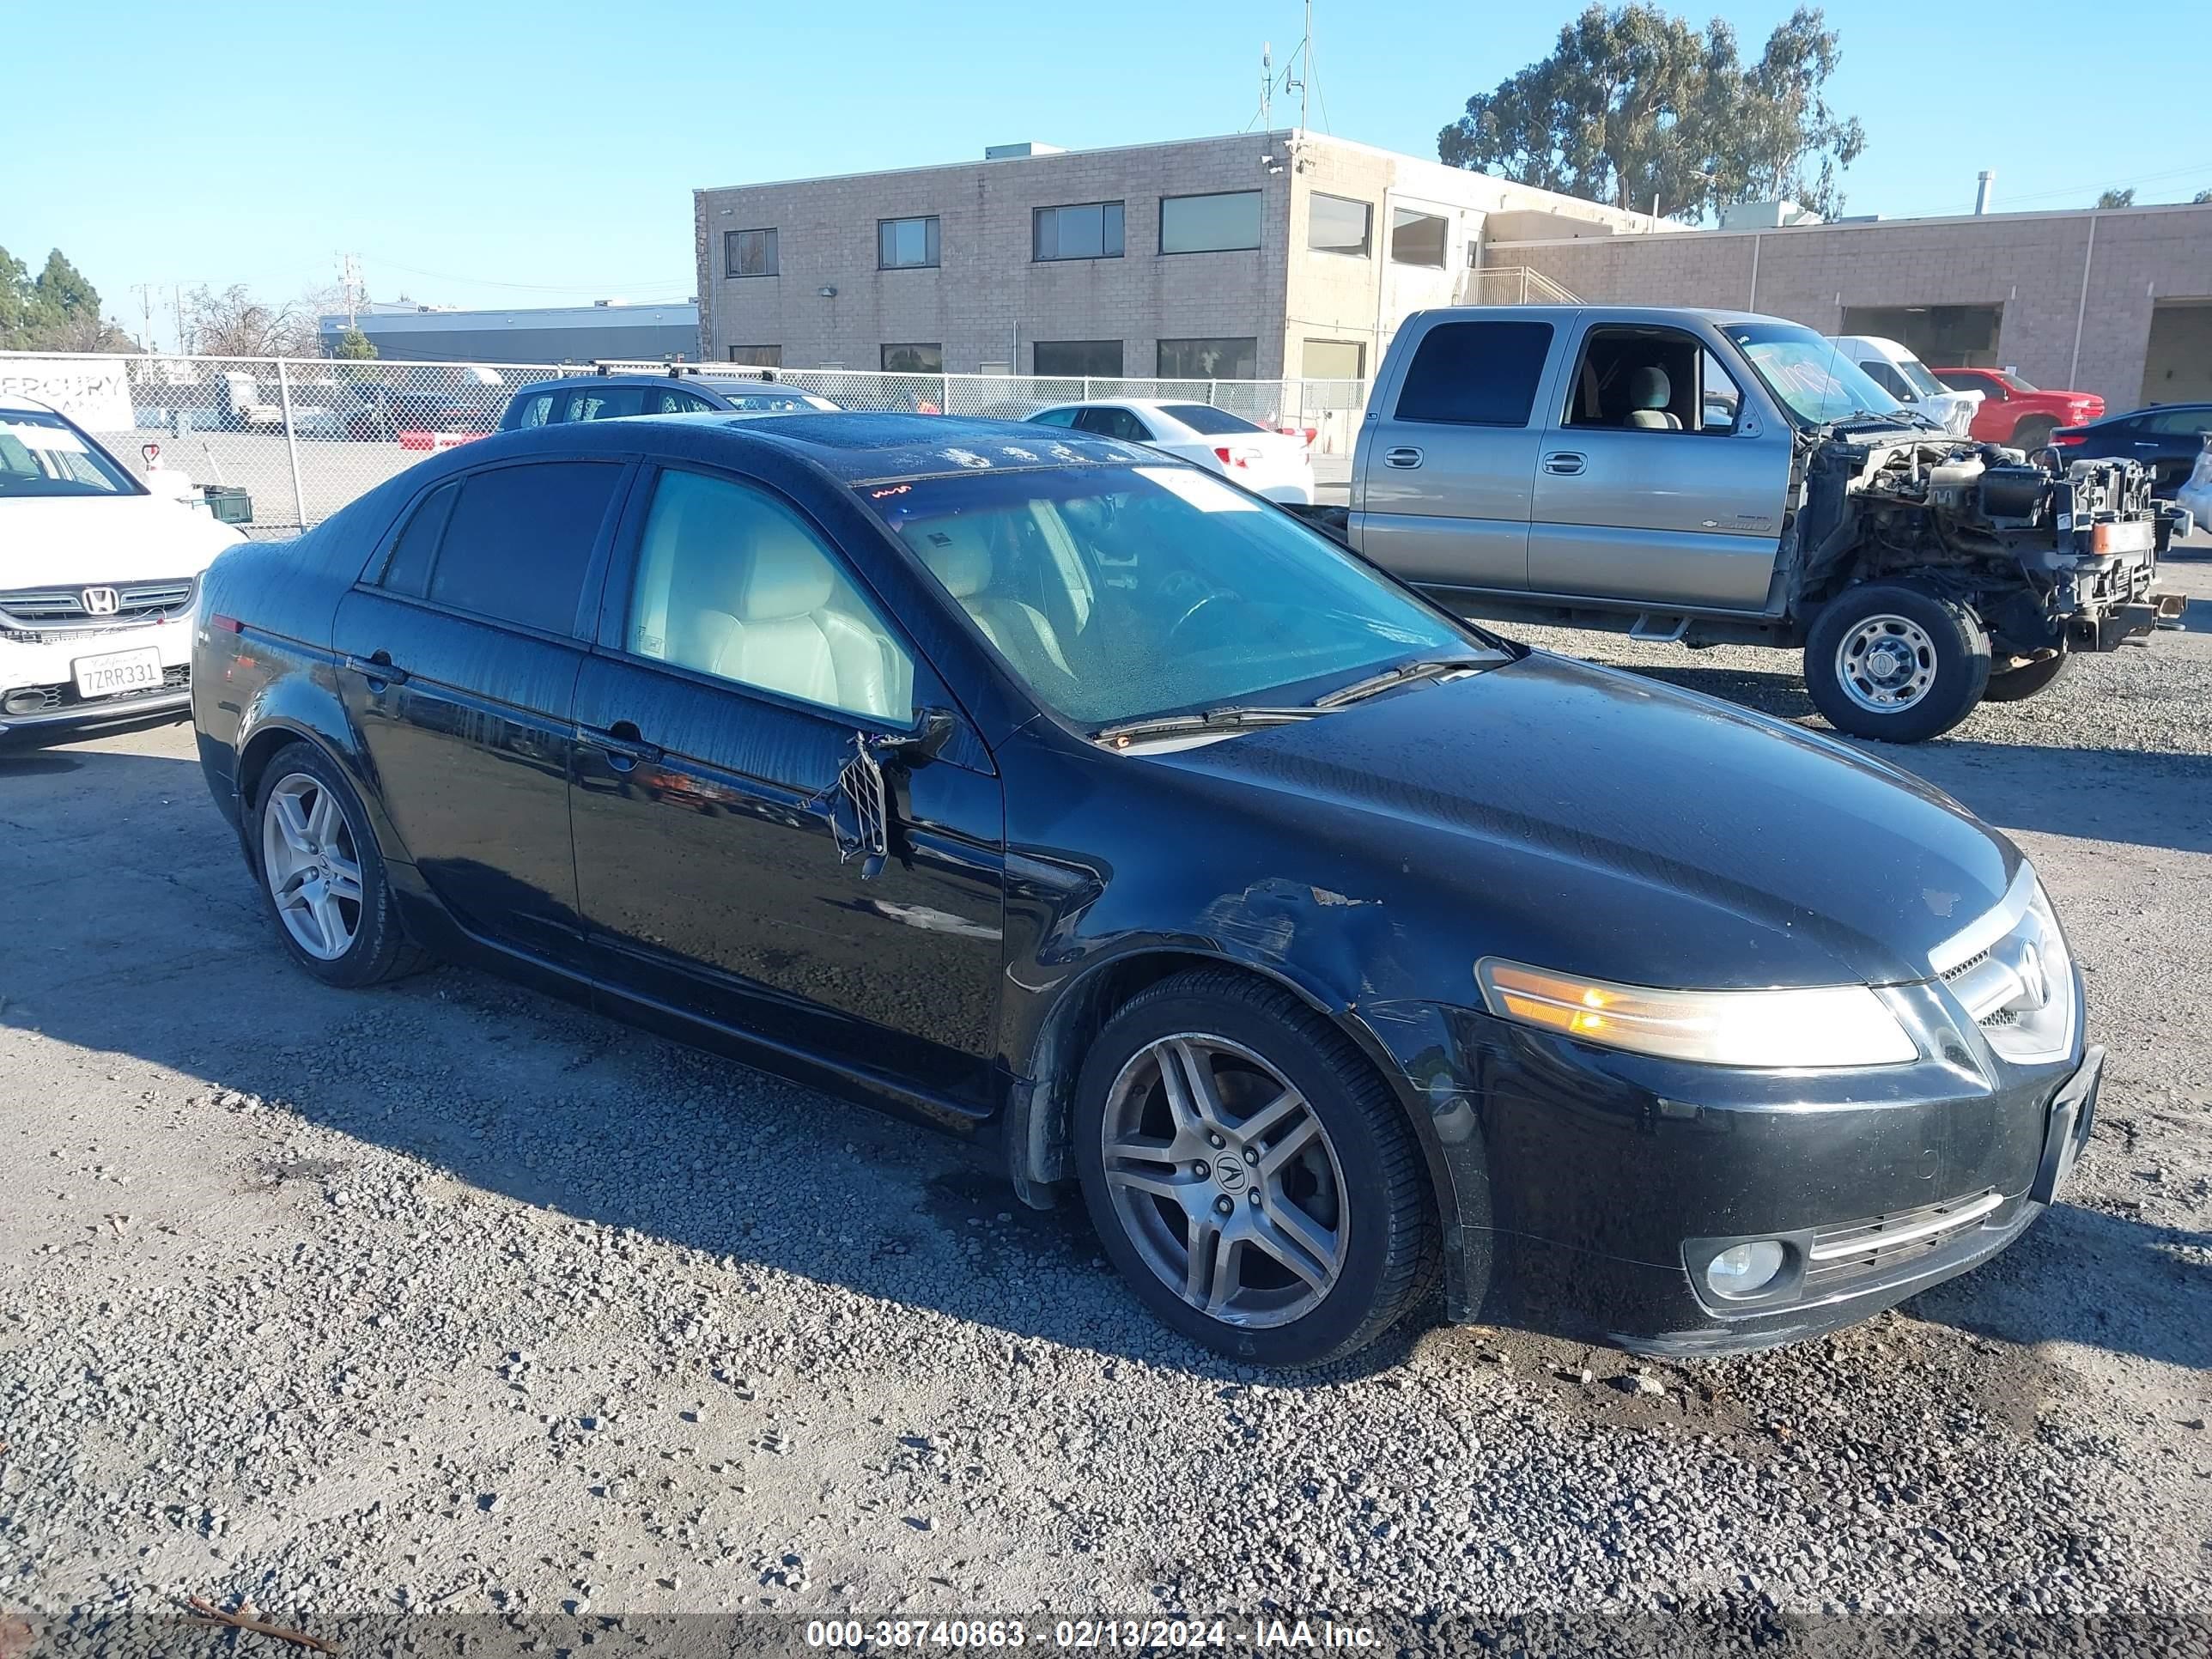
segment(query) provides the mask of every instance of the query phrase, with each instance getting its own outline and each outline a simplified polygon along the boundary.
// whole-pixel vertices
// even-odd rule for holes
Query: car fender
[[[238,823],[250,860],[253,858],[251,802],[266,761],[291,740],[314,744],[337,765],[366,812],[381,857],[388,864],[413,862],[383,806],[377,779],[337,688],[334,661],[319,660],[264,679],[243,707],[234,744],[234,790],[239,805]]]

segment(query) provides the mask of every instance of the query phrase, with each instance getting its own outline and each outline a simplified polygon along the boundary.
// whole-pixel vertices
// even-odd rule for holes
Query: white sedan
[[[157,470],[151,477],[172,489],[152,492],[78,426],[50,407],[21,398],[0,397],[0,738],[46,739],[118,721],[189,711],[188,675],[198,579],[218,553],[241,538],[240,532],[183,498],[190,484],[179,475]]]
[[[1203,404],[1158,400],[1112,399],[1053,406],[1026,417],[1033,423],[1078,429],[1145,445],[1208,468],[1258,494],[1278,501],[1311,505],[1315,499],[1310,447],[1304,439],[1267,429],[1230,412]]]

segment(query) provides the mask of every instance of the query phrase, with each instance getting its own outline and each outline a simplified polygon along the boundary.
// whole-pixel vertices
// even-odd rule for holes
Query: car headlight
[[[1880,996],[1865,985],[1786,989],[1703,991],[1646,988],[1570,975],[1487,957],[1476,964],[1475,975],[1490,1012],[1505,1020],[1635,1053],[1720,1066],[1774,1068],[1877,1066],[1910,1062],[1919,1058],[1920,1049]]]

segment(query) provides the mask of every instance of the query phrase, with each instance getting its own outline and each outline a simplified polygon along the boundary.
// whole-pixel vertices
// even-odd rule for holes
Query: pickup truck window
[[[1856,413],[1886,414],[1894,410],[1895,399],[1879,387],[1832,343],[1802,325],[1778,321],[1729,325],[1724,330],[1767,387],[1797,420],[1811,426],[1846,418]]]
[[[1636,328],[1595,328],[1589,332],[1567,401],[1567,427],[1680,432],[1705,430],[1706,419],[1696,403],[1698,374],[1703,347],[1692,337],[1672,329]]]
[[[1500,321],[1442,323],[1431,328],[1420,343],[1397,402],[1395,417],[1400,420],[1471,425],[1526,427],[1553,341],[1553,326],[1545,322]]]

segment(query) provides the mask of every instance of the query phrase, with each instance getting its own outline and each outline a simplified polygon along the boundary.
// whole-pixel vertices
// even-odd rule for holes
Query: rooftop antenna
[[[1297,65],[1295,76],[1286,72],[1285,90],[1295,86],[1299,94],[1298,130],[1303,133],[1307,125],[1308,83],[1311,78],[1312,49],[1312,13],[1311,0],[1307,0],[1304,7],[1305,31],[1299,47],[1292,53],[1292,61]]]
[[[1272,66],[1272,43],[1263,41],[1259,125],[1263,132],[1270,129],[1271,94],[1273,79]]]

